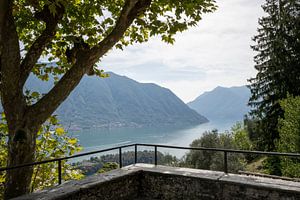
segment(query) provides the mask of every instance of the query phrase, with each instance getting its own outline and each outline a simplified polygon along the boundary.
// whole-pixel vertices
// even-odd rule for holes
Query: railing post
[[[155,144],[155,165],[157,165],[157,146]]]
[[[62,169],[61,164],[61,160],[58,160],[58,184],[60,185],[62,182],[62,170],[61,172]]]
[[[228,174],[226,173],[228,173],[228,169],[227,158],[227,151],[224,151],[224,173]]]
[[[135,149],[134,154],[135,152],[134,157],[135,160],[134,161],[136,165],[137,161],[137,144],[135,144]]]
[[[122,168],[122,149],[120,146],[119,151],[119,167]]]

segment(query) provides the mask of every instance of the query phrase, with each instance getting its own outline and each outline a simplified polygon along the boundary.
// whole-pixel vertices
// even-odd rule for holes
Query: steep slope
[[[96,77],[84,77],[81,82],[62,105],[58,109],[56,113],[66,126],[70,126],[73,128],[110,127],[135,126],[150,126],[173,125],[192,125],[207,122],[207,119],[191,109],[185,104],[174,94],[170,90],[151,83],[140,83],[126,77],[110,73],[110,77],[103,79]],[[32,76],[27,84],[27,87],[42,92],[47,92],[53,83],[48,82],[41,82]]]
[[[228,88],[222,87],[218,87],[213,90],[209,92],[204,93],[188,104],[189,107],[206,116],[209,120],[216,121],[233,121],[242,120],[244,115],[247,114],[250,108],[247,105],[250,95],[250,90],[245,86],[238,87],[234,87]]]

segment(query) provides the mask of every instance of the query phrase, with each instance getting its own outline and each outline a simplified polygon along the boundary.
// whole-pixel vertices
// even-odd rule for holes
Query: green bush
[[[192,150],[186,154],[185,159],[185,164],[187,167],[210,170],[223,171],[224,167],[224,153],[222,152],[202,150]],[[218,148],[233,149],[237,149],[236,141],[233,133],[226,132],[224,133],[220,133],[216,130],[212,130],[204,133],[202,137],[199,139],[194,140],[190,146],[193,147],[199,147]],[[227,157],[228,157],[228,168],[229,172],[236,172],[243,169],[245,165],[245,159],[243,155],[237,154],[229,153]]]
[[[119,168],[119,164],[115,162],[108,162],[104,164],[101,169],[98,170],[98,173],[104,173],[115,169]]]
[[[277,151],[281,152],[300,153],[300,96],[295,97],[289,96],[288,98],[281,101],[280,104],[284,112],[284,117],[279,119],[279,123],[278,127],[280,139],[276,140],[276,145]],[[280,163],[281,171],[283,176],[294,177],[300,178],[300,158],[280,157]]]

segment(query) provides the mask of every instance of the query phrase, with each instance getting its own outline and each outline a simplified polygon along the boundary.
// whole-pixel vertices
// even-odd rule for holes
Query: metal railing
[[[224,173],[228,173],[228,153],[247,154],[252,154],[272,156],[282,156],[300,158],[300,153],[287,153],[273,152],[255,151],[239,150],[229,149],[217,148],[195,147],[187,147],[167,145],[151,144],[139,143],[135,143],[137,144],[132,144],[126,145],[105,149],[84,153],[76,154],[76,155],[59,158],[42,161],[24,164],[16,166],[8,167],[4,167],[0,168],[0,172],[26,167],[38,165],[47,163],[52,162],[58,162],[58,184],[62,184],[62,167],[61,162],[64,160],[95,154],[102,153],[114,150],[119,150],[119,167],[121,168],[123,167],[122,162],[122,149],[130,147],[134,147],[134,163],[137,163],[138,150],[138,146],[150,147],[154,147],[154,164],[157,165],[158,163],[158,153],[157,149],[159,148],[178,149],[185,150],[208,151],[224,152],[224,157],[223,169]]]

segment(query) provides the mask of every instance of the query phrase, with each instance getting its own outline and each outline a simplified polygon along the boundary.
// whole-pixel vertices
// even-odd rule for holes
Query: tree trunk
[[[37,129],[33,130],[33,129],[17,127],[9,131],[8,150],[8,160],[7,167],[14,166],[34,162],[35,158],[35,148]],[[30,187],[33,170],[33,167],[25,167],[12,170],[8,170],[6,176],[6,181],[5,185],[4,198],[8,199],[22,195],[30,192]]]

